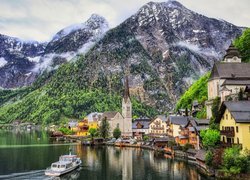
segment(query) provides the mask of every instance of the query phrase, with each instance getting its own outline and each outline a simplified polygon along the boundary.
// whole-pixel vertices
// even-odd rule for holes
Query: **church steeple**
[[[226,56],[225,54],[223,62],[241,62],[241,56],[239,50],[234,46],[232,42],[231,43],[229,47],[226,51]]]
[[[129,98],[130,100],[129,87],[128,76],[126,75],[124,82],[124,88],[125,86],[124,95],[123,97],[124,99],[126,103]]]

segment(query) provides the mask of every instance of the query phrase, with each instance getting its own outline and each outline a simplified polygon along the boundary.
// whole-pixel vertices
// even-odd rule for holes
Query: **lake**
[[[164,156],[156,156],[154,152],[149,150],[143,150],[131,148],[107,147],[103,146],[97,147],[87,147],[76,144],[64,144],[57,142],[52,142],[49,138],[47,132],[37,131],[26,131],[24,132],[16,130],[10,131],[6,131],[0,130],[0,179],[60,179],[108,180],[128,180],[132,179],[139,180],[177,179],[208,179],[200,174],[199,173],[195,166],[187,164],[186,162],[165,158]],[[52,178],[44,175],[44,170],[53,162],[57,161],[60,155],[69,153],[69,148],[72,148],[72,153],[78,155],[82,160],[83,166],[69,174],[66,175],[59,178]]]

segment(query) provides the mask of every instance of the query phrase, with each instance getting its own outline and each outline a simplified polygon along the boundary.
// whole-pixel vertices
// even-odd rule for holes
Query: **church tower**
[[[122,115],[124,119],[122,120],[124,121],[123,124],[122,135],[125,136],[132,136],[132,105],[129,92],[129,87],[128,76],[126,76],[124,80],[124,88],[125,86],[124,94],[122,102]]]
[[[226,51],[226,55],[224,56],[224,60],[222,62],[241,63],[241,58],[239,50],[231,43],[231,44],[227,50]]]

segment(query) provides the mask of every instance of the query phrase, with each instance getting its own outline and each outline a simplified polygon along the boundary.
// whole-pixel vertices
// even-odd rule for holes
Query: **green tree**
[[[211,166],[212,164],[213,158],[213,154],[211,150],[210,150],[206,152],[205,161],[206,165]]]
[[[220,141],[220,132],[218,130],[214,129],[209,129],[205,130],[202,130],[201,133],[202,143],[206,149],[214,148]]]
[[[117,139],[121,136],[121,129],[120,131],[119,127],[116,127],[113,131],[113,137]]]
[[[238,38],[234,41],[234,45],[238,48],[240,52],[242,57],[242,61],[245,62],[250,62],[250,28],[247,28],[239,38]]]
[[[97,134],[97,129],[95,128],[90,128],[88,131],[91,137],[92,140]]]
[[[238,94],[238,100],[241,101],[243,100],[243,91],[241,87],[240,90]]]
[[[240,152],[241,150],[239,146],[232,146],[234,147],[225,149],[223,156],[223,165],[224,171],[230,174],[237,174],[242,173],[247,171],[248,167],[250,164],[248,159],[249,157],[245,155]]]
[[[99,132],[100,136],[104,138],[105,139],[109,137],[109,133],[110,127],[109,123],[107,119],[107,117],[105,117],[101,122],[99,129]]]

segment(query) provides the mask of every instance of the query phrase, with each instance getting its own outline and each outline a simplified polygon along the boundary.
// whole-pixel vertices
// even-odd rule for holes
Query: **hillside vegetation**
[[[241,36],[234,41],[234,45],[238,48],[242,56],[242,61],[245,62],[250,62],[250,28],[249,28],[245,30]]]
[[[18,119],[25,121],[33,122],[42,124],[59,123],[69,118],[82,118],[86,115],[91,112],[116,111],[121,111],[121,103],[123,87],[121,79],[113,79],[118,84],[112,84],[112,86],[117,86],[117,89],[121,89],[120,91],[108,90],[107,85],[109,80],[98,81],[91,87],[86,86],[84,77],[82,77],[83,65],[85,61],[85,57],[81,56],[76,63],[68,63],[61,66],[46,85],[42,86],[31,87],[13,91],[7,90],[2,90],[0,93],[3,95],[0,103],[2,105],[0,109],[0,123],[8,123]],[[140,116],[153,116],[158,113],[156,110],[137,101],[136,99],[132,98],[133,106],[133,115]],[[102,85],[101,83],[106,83]]]
[[[204,105],[204,104],[207,99],[207,83],[210,76],[210,73],[207,73],[198,80],[193,84],[190,87],[181,97],[178,102],[176,106],[176,108],[177,110],[181,108],[186,108],[191,109],[192,103],[194,100],[198,100],[199,103]],[[206,109],[202,110],[205,111],[205,110]],[[200,116],[202,116],[201,114]]]

